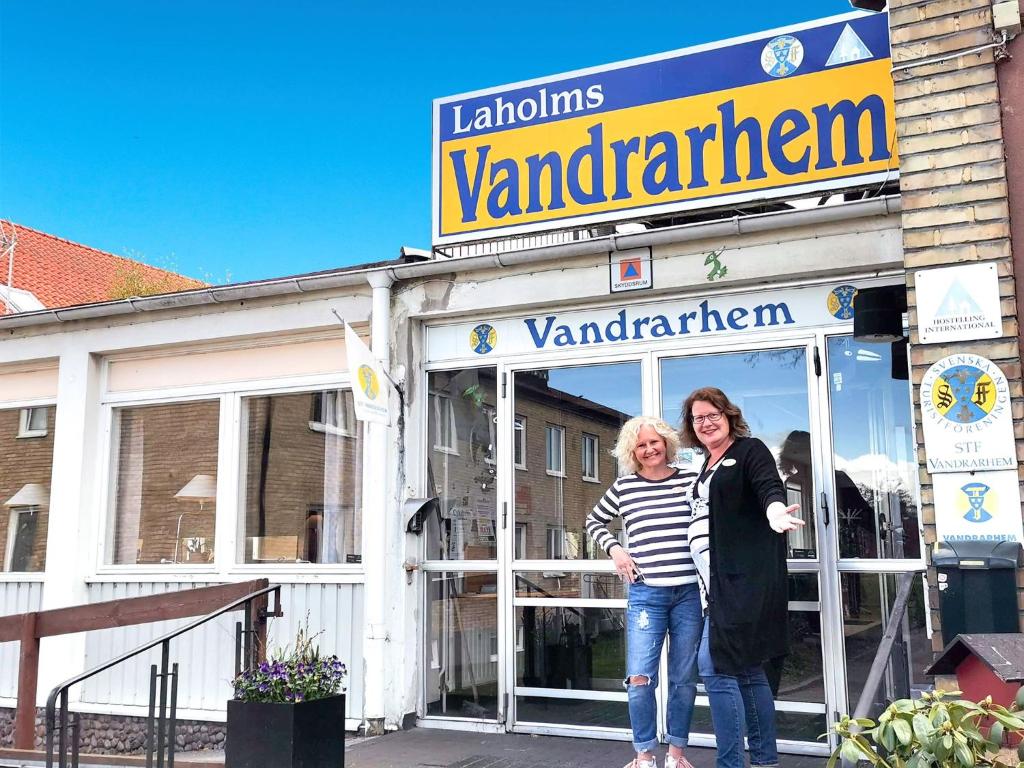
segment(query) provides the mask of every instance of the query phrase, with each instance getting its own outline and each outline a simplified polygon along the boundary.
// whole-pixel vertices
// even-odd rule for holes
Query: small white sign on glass
[[[999,298],[998,278],[995,264],[973,264],[915,272],[915,281],[919,339],[922,344],[996,338],[1002,336],[1002,322]]]
[[[996,471],[998,472],[954,473],[935,475],[933,481],[936,531],[937,539],[949,542],[972,540],[999,541],[1024,541],[1024,525],[1022,521],[1017,470]]]

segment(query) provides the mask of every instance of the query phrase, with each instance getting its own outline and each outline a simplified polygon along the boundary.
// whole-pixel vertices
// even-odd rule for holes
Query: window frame
[[[514,414],[513,421],[513,465],[516,470],[528,471],[527,462],[527,417],[519,414]],[[519,454],[519,461],[516,460],[517,449]]]
[[[48,411],[51,406],[45,405],[39,405],[35,406],[28,406],[20,408],[19,423],[19,428],[16,437],[17,439],[46,437],[49,433],[48,424],[49,418]],[[33,429],[31,425],[32,417],[32,413],[41,410],[45,412],[44,425],[42,429]]]
[[[561,560],[565,559],[566,540],[565,539],[565,528],[562,526],[547,524],[545,539],[546,544],[545,551],[547,560]],[[557,534],[553,540],[552,534]]]
[[[545,429],[545,459],[546,475],[563,478],[566,478],[565,465],[565,433],[566,431],[564,426],[551,423],[547,423]],[[553,469],[551,460],[552,454],[551,436],[553,432],[557,432],[559,436],[559,465],[557,469]]]
[[[600,469],[599,465],[600,447],[600,440],[599,436],[591,433],[583,432],[581,438],[581,477],[584,482],[600,483]],[[592,450],[589,457],[592,463],[593,474],[587,474],[588,444],[592,444]]]
[[[104,392],[101,402],[100,416],[102,428],[97,436],[97,471],[100,478],[94,527],[95,545],[94,580],[120,581],[128,575],[165,582],[193,582],[197,576],[208,578],[210,574],[229,576],[250,576],[272,574],[283,583],[317,583],[327,579],[332,583],[362,583],[365,579],[362,549],[359,563],[327,564],[247,564],[238,562],[236,551],[242,516],[240,507],[242,403],[244,397],[280,394],[297,394],[334,389],[351,389],[351,379],[346,372],[290,378],[214,384],[120,393]],[[213,563],[201,566],[193,564],[107,564],[106,557],[111,545],[113,489],[112,480],[117,470],[114,410],[123,407],[154,405],[217,399],[221,402],[219,428],[217,510],[225,510],[215,516],[216,549]],[[366,490],[367,442],[364,438],[362,457],[363,474],[358,480]],[[359,523],[360,530],[365,531],[365,515]]]

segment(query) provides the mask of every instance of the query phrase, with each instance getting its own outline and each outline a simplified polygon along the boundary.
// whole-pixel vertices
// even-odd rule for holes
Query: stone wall
[[[994,46],[970,54],[966,51],[987,46],[998,39],[992,28],[990,0],[889,0],[903,212],[903,238],[910,316],[915,410],[925,543],[934,544],[936,536],[932,477],[925,470],[919,387],[923,374],[932,363],[957,351],[977,353],[997,363],[1009,381],[1018,458],[1024,457],[1021,374],[1010,232],[1007,175],[997,76],[1000,49]],[[1004,336],[992,340],[923,345],[918,342],[914,274],[918,270],[981,262],[994,264],[998,271]],[[940,650],[946,641],[939,630],[938,593],[934,569],[929,569],[928,579],[934,629],[933,650]],[[927,59],[965,52],[945,61],[926,63]],[[1024,587],[1020,571],[1017,585]]]
[[[147,727],[145,718],[112,715],[82,714],[81,729],[81,752],[95,754],[144,754]],[[177,723],[175,731],[176,751],[197,751],[207,749],[223,749],[226,736],[226,724],[222,722],[211,722],[184,720]],[[14,709],[0,708],[0,747],[13,747]],[[45,728],[45,710],[39,708],[36,715],[35,748],[44,748]]]

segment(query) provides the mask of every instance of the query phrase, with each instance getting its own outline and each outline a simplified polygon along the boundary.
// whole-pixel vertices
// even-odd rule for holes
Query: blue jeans
[[[637,583],[629,587],[626,621],[627,657],[625,686],[628,692],[628,706],[636,753],[653,750],[658,744],[655,694],[662,647],[667,633],[669,639],[668,662],[668,743],[680,747],[687,746],[696,693],[696,658],[702,624],[701,607],[697,584],[661,587]],[[648,683],[637,684],[630,681],[633,676],[647,677]]]
[[[716,673],[710,654],[709,643],[710,618],[704,624],[698,655],[698,669],[709,698],[717,748],[717,768],[744,768],[744,730],[748,738],[752,766],[778,766],[774,701],[763,666],[748,667],[742,674],[734,676]]]

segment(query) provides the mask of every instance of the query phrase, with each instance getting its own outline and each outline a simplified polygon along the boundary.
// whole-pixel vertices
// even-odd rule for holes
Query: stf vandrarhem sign
[[[744,201],[795,195],[883,181],[896,176],[893,97],[887,14],[858,13],[546,78],[435,100],[433,111],[433,243],[442,244],[560,228]]]

